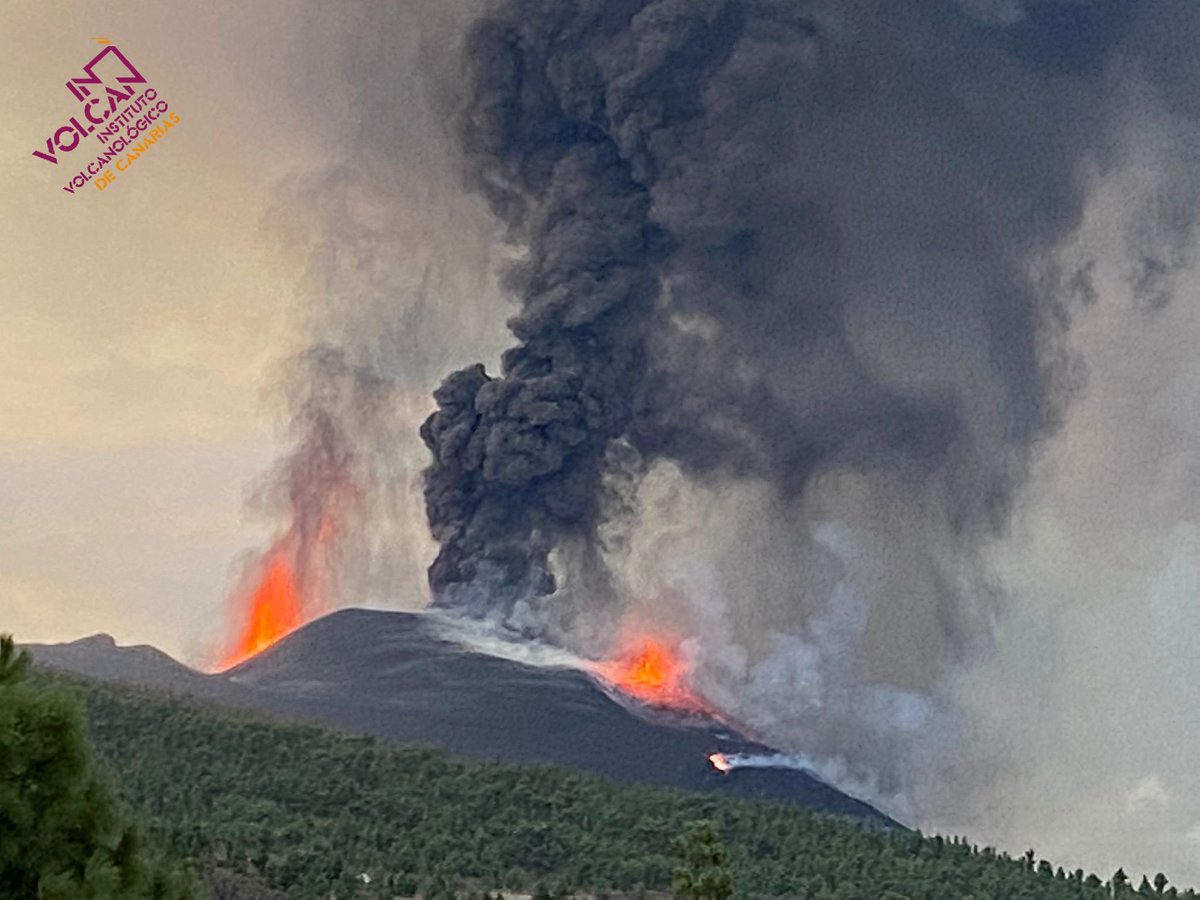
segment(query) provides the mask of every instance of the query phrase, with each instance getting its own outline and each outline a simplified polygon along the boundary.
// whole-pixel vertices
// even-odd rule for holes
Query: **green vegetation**
[[[1029,854],[1016,859],[954,839],[876,830],[784,805],[617,784],[569,771],[470,762],[429,750],[400,747],[305,727],[287,726],[142,692],[80,684],[88,706],[95,743],[123,778],[131,800],[162,823],[176,852],[203,869],[216,897],[309,897],[478,896],[501,888],[547,898],[586,892],[598,896],[676,889],[679,897],[729,897],[720,873],[729,873],[733,897],[769,896],[931,900],[1069,898],[1196,896],[1167,887],[1110,885],[1082,872],[1066,873]]]
[[[672,893],[680,900],[728,900],[732,893],[732,880],[725,864],[725,851],[718,839],[713,824],[707,821],[691,822],[676,842],[676,849],[682,864],[675,870],[672,882]]]
[[[0,636],[0,897],[48,900],[86,900],[108,898],[187,898],[196,894],[188,877],[154,854],[94,763],[78,700],[64,688],[29,678],[29,657],[16,652],[11,638]]]

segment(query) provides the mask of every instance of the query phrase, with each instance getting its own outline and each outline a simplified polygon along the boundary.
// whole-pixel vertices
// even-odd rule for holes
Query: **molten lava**
[[[615,659],[596,664],[596,674],[621,692],[648,705],[712,714],[714,710],[688,685],[688,667],[675,646],[659,638],[644,636],[629,643],[628,648]]]
[[[708,759],[713,768],[724,774],[728,774],[734,767],[731,761],[723,753],[715,752],[708,756]]]
[[[245,618],[235,643],[219,662],[220,671],[232,668],[269,647],[304,623],[303,606],[291,567],[283,554],[276,553],[267,560],[261,579],[246,601]]]

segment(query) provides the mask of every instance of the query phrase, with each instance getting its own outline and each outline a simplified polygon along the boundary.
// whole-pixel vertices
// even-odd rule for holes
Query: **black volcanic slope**
[[[101,680],[154,687],[235,706],[253,708],[290,720],[308,721],[400,742],[430,745],[473,757],[567,766],[622,780],[796,802],[812,809],[849,815],[882,825],[896,824],[876,810],[801,771],[785,769],[741,769],[721,775],[706,760],[710,752],[759,753],[768,750],[711,721],[682,722],[637,714],[614,700],[584,674],[574,669],[534,667],[469,649],[440,637],[426,617],[408,613],[344,610],[310,623],[262,654],[225,674],[203,676],[150,647],[119,648],[104,635],[62,645],[33,645],[28,648],[39,664]]]

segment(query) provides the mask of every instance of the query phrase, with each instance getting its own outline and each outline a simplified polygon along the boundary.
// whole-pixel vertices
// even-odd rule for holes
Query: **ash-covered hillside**
[[[166,690],[227,705],[257,709],[288,720],[310,722],[393,741],[441,748],[476,758],[566,766],[616,779],[742,796],[791,801],[811,809],[846,815],[889,827],[895,823],[875,809],[798,769],[748,768],[721,773],[708,762],[709,754],[761,754],[770,750],[718,722],[695,715],[671,717],[617,702],[588,675],[575,669],[535,666],[493,656],[446,639],[428,617],[408,613],[344,610],[315,621],[258,656],[223,674],[198,674],[151,647],[120,647],[102,635],[63,645],[33,645],[28,648],[39,664],[95,679]]]

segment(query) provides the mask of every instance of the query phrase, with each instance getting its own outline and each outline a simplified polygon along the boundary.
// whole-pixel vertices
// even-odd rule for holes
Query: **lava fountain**
[[[678,643],[653,635],[635,635],[625,641],[623,647],[613,659],[599,662],[594,665],[593,672],[602,682],[622,694],[649,706],[716,716],[716,710],[690,686],[690,665],[680,651]]]
[[[372,483],[361,449],[366,434],[391,399],[389,385],[373,373],[351,365],[339,350],[317,346],[296,360],[290,401],[296,445],[278,464],[260,492],[259,505],[277,515],[284,528],[264,552],[255,556],[236,590],[230,595],[225,644],[215,656],[219,670],[229,669],[264,650],[309,621],[333,609],[341,594],[338,578],[347,540],[361,520],[365,485]]]
[[[330,609],[333,593],[331,556],[336,550],[337,525],[341,510],[331,498],[324,498],[327,505],[315,516],[294,525],[258,558],[240,587],[230,598],[232,640],[219,655],[218,671],[226,671],[268,648],[298,628]]]
[[[244,604],[239,604],[243,618],[235,639],[218,663],[218,669],[222,671],[229,669],[260,653],[303,624],[305,620],[303,599],[297,588],[293,566],[284,547],[277,545],[261,561],[263,571],[259,580],[249,593]]]

